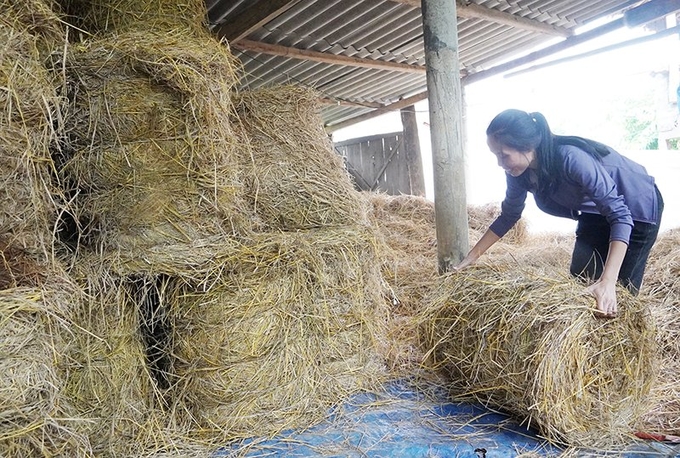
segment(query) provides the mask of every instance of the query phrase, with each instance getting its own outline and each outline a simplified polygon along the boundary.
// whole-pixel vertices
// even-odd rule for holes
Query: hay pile
[[[366,195],[372,207],[370,215],[372,224],[377,227],[386,244],[386,249],[382,254],[385,266],[385,276],[393,291],[395,303],[409,313],[419,309],[423,298],[437,281],[438,274],[434,203],[422,197],[405,195],[391,196],[381,193],[368,193]],[[480,238],[500,212],[499,205],[488,204],[483,206],[468,206],[469,235],[471,246]],[[521,219],[508,234],[489,251],[490,254],[518,251],[517,246],[527,239],[526,223]]]
[[[428,368],[448,374],[452,395],[460,397],[471,397],[481,402],[513,413],[539,429],[546,438],[567,444],[591,447],[619,444],[629,441],[635,424],[648,407],[647,400],[655,375],[655,340],[653,324],[645,305],[623,291],[619,291],[619,317],[608,321],[593,316],[593,298],[584,294],[582,284],[568,278],[542,277],[531,270],[501,265],[494,267],[480,265],[443,278],[439,286],[427,300],[421,315],[421,340],[429,353]]]
[[[66,350],[70,335],[70,323],[67,319],[69,313],[61,308],[69,303],[68,285],[58,285],[58,290],[30,288],[13,288],[0,291],[0,400],[0,455],[7,458],[40,457],[87,457],[90,449],[87,437],[79,434],[77,426],[80,420],[63,395],[67,367]]]
[[[240,155],[246,191],[250,204],[255,210],[261,230],[265,231],[309,229],[357,224],[366,224],[366,201],[354,188],[341,159],[333,150],[320,117],[319,93],[310,89],[296,86],[282,86],[239,93],[234,99],[235,109],[247,140],[242,145]]]

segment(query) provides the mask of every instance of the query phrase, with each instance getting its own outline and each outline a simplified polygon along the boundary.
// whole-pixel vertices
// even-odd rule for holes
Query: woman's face
[[[492,153],[496,156],[498,165],[503,168],[506,173],[514,177],[519,176],[529,168],[535,168],[535,151],[533,150],[522,152],[499,143],[490,135],[487,139],[487,143]]]

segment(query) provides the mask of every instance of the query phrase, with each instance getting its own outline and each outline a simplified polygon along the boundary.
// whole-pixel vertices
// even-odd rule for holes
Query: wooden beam
[[[389,105],[385,105],[380,108],[332,125],[325,126],[326,133],[331,133],[343,128],[356,124],[356,123],[371,119],[376,117],[414,104],[428,98],[428,92],[424,92],[398,101]]]
[[[680,1],[676,0],[651,0],[624,13],[624,22],[629,27],[636,27],[680,10]]]
[[[623,18],[619,18],[588,31],[568,38],[560,42],[513,60],[482,71],[471,74],[463,77],[462,82],[466,85],[479,80],[496,75],[548,56],[593,39],[599,37],[624,26],[624,22]]]
[[[570,30],[512,14],[479,5],[473,3],[467,4],[457,1],[456,4],[456,13],[458,18],[481,19],[509,26],[515,28],[541,33],[553,36],[558,36],[567,37],[573,34]],[[421,7],[421,0],[393,0],[393,1],[419,8]]]
[[[359,108],[382,108],[383,105],[375,102],[353,102],[348,100],[338,99],[326,97],[319,98],[319,102],[323,105],[345,106]]]
[[[296,4],[300,0],[267,0],[250,7],[236,15],[227,22],[219,25],[214,31],[219,38],[224,38],[231,44],[244,38],[268,22],[282,14]]]
[[[452,271],[468,253],[469,247],[465,170],[465,158],[463,140],[462,88],[460,80],[456,12],[456,4],[454,0],[423,0],[422,9],[423,31],[428,87],[433,170],[434,198],[438,264],[440,274]]]
[[[563,63],[569,62],[599,54],[616,50],[626,47],[659,39],[671,35],[680,33],[680,26],[675,26],[650,35],[647,35],[589,51],[583,53],[562,58],[529,67],[504,75],[506,77],[510,77]]]
[[[294,48],[244,39],[232,44],[233,48],[243,51],[255,52],[298,59],[345,66],[349,66],[420,74],[425,74],[425,67],[416,65],[362,58],[338,55]]]
[[[417,119],[414,105],[409,106],[401,109],[401,119],[403,130],[403,142],[409,178],[410,190],[410,194],[423,197],[426,196],[425,182],[419,138]]]

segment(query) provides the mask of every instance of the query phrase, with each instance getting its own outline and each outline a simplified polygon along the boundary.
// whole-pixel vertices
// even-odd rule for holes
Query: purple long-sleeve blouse
[[[610,148],[610,153],[599,160],[576,146],[562,145],[555,150],[562,164],[561,175],[558,184],[552,192],[539,193],[536,184],[536,171],[530,168],[517,178],[506,174],[507,184],[506,196],[501,206],[501,215],[490,225],[490,230],[500,237],[506,234],[521,217],[528,191],[533,194],[537,205],[542,211],[555,216],[574,218],[580,212],[600,214],[605,217],[611,226],[610,241],[617,240],[628,243],[633,225],[633,221],[637,221],[655,224],[657,220],[658,204],[654,178],[648,174],[644,167]]]

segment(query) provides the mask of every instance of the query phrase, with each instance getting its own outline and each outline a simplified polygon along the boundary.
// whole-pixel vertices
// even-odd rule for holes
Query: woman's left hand
[[[600,316],[611,318],[616,317],[617,311],[616,282],[606,281],[600,279],[586,289],[586,291],[595,297],[597,305],[597,311]]]

